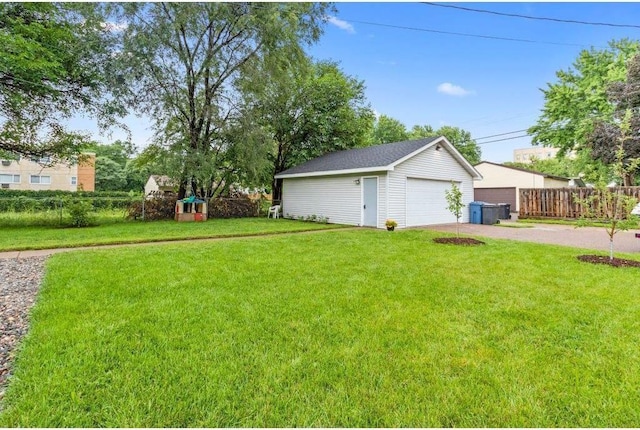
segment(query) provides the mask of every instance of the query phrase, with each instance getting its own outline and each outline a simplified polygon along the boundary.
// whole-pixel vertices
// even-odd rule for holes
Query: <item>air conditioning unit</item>
[[[10,166],[11,162],[10,160],[2,160],[2,162],[1,162],[3,166]]]
[[[4,184],[1,184],[1,189],[8,189],[10,188],[10,184],[6,183],[2,183]]]

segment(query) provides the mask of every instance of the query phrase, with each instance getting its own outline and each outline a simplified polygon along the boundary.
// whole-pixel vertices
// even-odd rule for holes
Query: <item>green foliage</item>
[[[97,118],[102,127],[112,125],[116,116],[122,114],[122,108],[116,100],[105,101],[102,96],[109,91],[108,78],[104,71],[111,61],[109,46],[112,33],[104,25],[104,20],[98,14],[99,4],[39,3],[1,3],[0,8],[0,43],[3,48],[0,54],[0,111],[3,121],[0,125],[0,150],[25,155],[53,155],[65,159],[71,159],[82,151],[86,142],[84,135],[66,130],[64,121],[77,112]]]
[[[97,156],[95,163],[95,186],[96,190],[104,191],[119,190],[124,190],[127,184],[127,180],[124,167],[112,159],[106,156]]]
[[[598,191],[587,198],[581,199],[574,196],[576,202],[583,207],[584,213],[578,222],[578,226],[584,226],[588,222],[600,222],[605,224],[605,228],[610,242],[610,259],[614,259],[614,235],[619,231],[623,231],[638,227],[639,220],[637,216],[630,214],[638,203],[636,198],[622,193],[621,187],[609,188],[603,184],[599,184]],[[615,155],[616,161],[614,165],[614,172],[619,180],[623,178],[630,172],[637,170],[640,165],[640,157],[629,161],[625,148],[626,140],[632,137],[630,120],[633,112],[627,108],[626,115],[618,126],[620,131],[618,139],[618,148]]]
[[[481,248],[449,247],[445,252],[431,241],[442,233],[413,229],[391,234],[366,229],[252,239],[163,245],[56,254],[48,259],[46,279],[30,314],[30,332],[21,346],[0,414],[1,427],[554,427],[635,427],[640,420],[640,382],[638,269],[621,269],[584,264],[576,259],[577,249],[494,239]],[[226,231],[241,221],[272,228],[293,225],[309,228],[325,226],[290,221],[257,219],[216,221],[204,223],[129,223],[119,227],[174,227]]]
[[[285,218],[288,219],[306,222],[316,223],[323,224],[328,224],[329,220],[329,217],[313,214],[304,216],[304,215],[299,216],[288,214],[285,214]]]
[[[163,173],[180,180],[179,197],[183,197],[188,189],[194,194],[205,198],[215,195],[219,187],[256,172],[251,161],[259,161],[266,150],[267,141],[251,130],[252,123],[244,115],[245,106],[242,102],[239,79],[255,70],[261,62],[274,57],[293,64],[304,54],[303,45],[317,40],[330,5],[321,3],[239,3],[206,2],[202,3],[121,3],[112,5],[113,14],[129,24],[119,35],[123,54],[117,56],[118,74],[122,81],[121,96],[135,108],[151,118],[156,135],[154,144],[163,156],[169,169]]]
[[[265,167],[264,184],[271,183],[273,199],[280,200],[280,184],[274,181],[273,176],[293,166],[330,152],[364,146],[368,143],[368,136],[373,125],[374,115],[365,98],[363,82],[347,75],[333,62],[312,62],[307,58],[303,58],[296,64],[291,64],[283,70],[266,61],[259,72],[245,77],[243,81],[246,103],[253,107],[246,112],[260,127],[262,142],[268,142],[266,157],[269,163]],[[258,133],[253,137],[261,137]]]
[[[208,208],[209,212],[209,218],[238,218],[255,217],[259,215],[260,208],[260,204],[259,200],[252,200],[245,196],[246,197],[220,198],[214,198],[210,200]]]
[[[130,203],[127,209],[127,217],[130,219],[144,219],[145,221],[166,220],[174,220],[177,197],[173,196],[169,197],[168,196],[149,199],[138,199]]]
[[[624,168],[621,179],[626,187],[635,185],[639,165],[634,161],[640,158],[640,137],[637,132],[640,127],[640,114],[638,110],[640,106],[640,54],[636,54],[628,63],[626,78],[623,82],[614,82],[608,86],[607,99],[614,108],[612,120],[598,118],[594,122],[593,131],[589,134],[586,144],[589,148],[593,157],[605,164],[610,165],[620,162]],[[636,131],[631,134],[630,129]],[[617,143],[622,141],[622,145]]]
[[[478,164],[481,160],[481,150],[479,146],[471,136],[470,132],[454,126],[443,126],[436,130],[429,125],[414,125],[412,129],[407,132],[405,125],[399,121],[381,114],[376,124],[372,136],[372,140],[373,144],[379,144],[443,136],[465,157],[470,164]]]
[[[451,187],[449,190],[445,190],[445,196],[447,203],[447,209],[456,217],[457,229],[457,234],[459,237],[459,225],[460,219],[462,215],[462,209],[466,206],[463,202],[463,196],[462,192],[458,186],[454,181],[451,181]]]
[[[561,70],[556,73],[558,81],[547,86],[544,91],[545,103],[541,116],[536,124],[528,130],[534,144],[538,144],[560,148],[560,155],[583,148],[589,134],[593,131],[595,119],[610,119],[615,107],[607,97],[607,88],[612,82],[624,81],[627,70],[627,63],[638,51],[638,42],[624,39],[610,42],[608,49],[602,50],[591,49],[581,51],[573,67],[565,71]]]
[[[74,199],[66,205],[66,208],[69,213],[72,227],[88,227],[91,223],[92,219],[91,214],[93,207],[90,201],[83,199]]]
[[[380,115],[375,123],[371,139],[372,145],[384,144],[389,143],[404,141],[409,139],[409,135],[404,124],[395,119],[385,115]]]
[[[103,209],[126,208],[134,201],[139,200],[142,196],[134,193],[118,192],[86,192],[82,191],[76,192],[53,190],[31,191],[33,190],[2,190],[0,193],[0,212],[27,212],[57,210],[61,207],[65,207],[70,200],[81,199],[89,201],[95,210]]]

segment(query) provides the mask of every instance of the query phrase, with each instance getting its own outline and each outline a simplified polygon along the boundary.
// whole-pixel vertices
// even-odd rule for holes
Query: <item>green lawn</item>
[[[15,374],[5,397],[0,427],[300,427],[637,427],[640,422],[640,307],[639,270],[590,265],[577,260],[579,249],[486,239],[486,246],[472,247],[433,244],[431,239],[443,234],[423,230],[397,231],[351,230],[309,235],[267,237],[245,240],[66,253],[51,256],[44,285],[32,315],[33,326],[18,356]]]
[[[282,219],[251,218],[241,219],[211,219],[205,222],[194,223],[169,221],[131,222],[110,223],[93,227],[81,228],[61,228],[41,226],[13,226],[0,228],[0,251],[44,249],[52,248],[131,243],[187,239],[237,236],[259,234],[269,234],[342,227],[334,224],[322,224]]]

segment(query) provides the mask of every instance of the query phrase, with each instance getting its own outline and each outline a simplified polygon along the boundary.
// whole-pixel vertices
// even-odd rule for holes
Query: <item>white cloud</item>
[[[334,16],[328,16],[328,22],[343,30],[347,31],[348,33],[355,34],[355,30],[352,24],[349,23]]]
[[[446,82],[438,85],[437,90],[439,93],[447,94],[448,95],[462,97],[475,94],[475,91],[467,90],[460,86]]]

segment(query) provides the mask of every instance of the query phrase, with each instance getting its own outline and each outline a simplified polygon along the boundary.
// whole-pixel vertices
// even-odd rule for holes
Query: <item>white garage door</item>
[[[407,226],[417,226],[434,224],[451,223],[456,221],[455,216],[447,210],[447,204],[445,195],[445,191],[451,189],[451,183],[447,181],[441,181],[421,179],[407,178],[406,209],[407,207]]]

